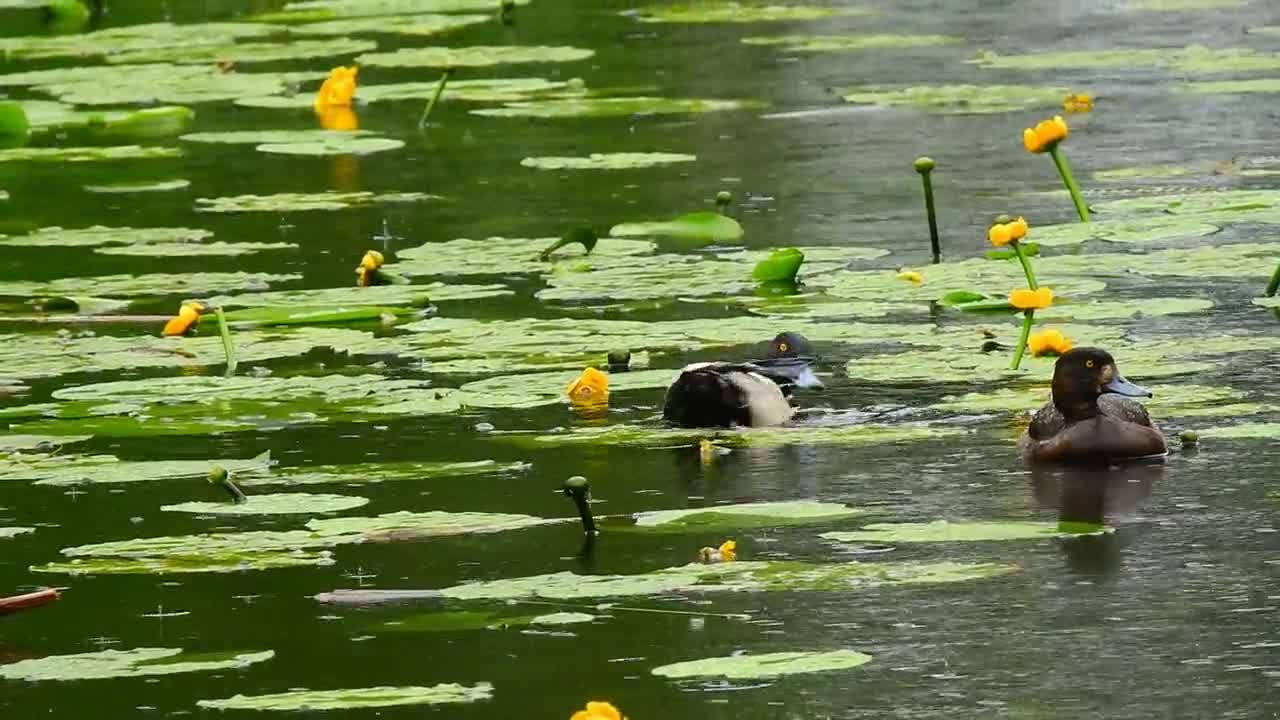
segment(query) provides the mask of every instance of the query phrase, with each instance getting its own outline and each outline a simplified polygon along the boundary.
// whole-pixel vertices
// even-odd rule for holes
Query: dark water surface
[[[1264,718],[1280,716],[1276,499],[1280,447],[1274,439],[1217,440],[1159,466],[1093,472],[1029,471],[1013,457],[1014,428],[998,414],[970,420],[974,433],[896,445],[792,445],[739,450],[704,467],[693,450],[596,446],[532,449],[477,433],[475,425],[542,430],[584,422],[560,406],[528,410],[484,410],[366,424],[310,424],[273,431],[174,437],[98,437],[74,449],[132,460],[246,458],[268,449],[285,466],[403,460],[522,460],[527,473],[303,488],[369,497],[355,515],[434,510],[570,515],[573,508],[555,491],[566,476],[581,474],[593,480],[598,512],[618,513],[752,501],[814,499],[871,508],[879,520],[1106,518],[1114,535],[1065,541],[903,544],[873,556],[817,538],[828,526],[733,531],[745,559],[998,562],[1018,565],[1021,572],[970,582],[837,592],[746,593],[623,600],[621,606],[712,613],[711,617],[624,611],[561,631],[373,632],[375,624],[422,612],[430,607],[334,608],[311,597],[341,587],[426,588],[552,572],[638,573],[685,563],[726,534],[604,535],[590,560],[574,557],[582,536],[575,525],[334,549],[335,565],[241,573],[69,577],[31,573],[69,546],[135,537],[300,527],[300,518],[208,518],[158,511],[160,505],[211,497],[202,483],[161,482],[67,488],[0,483],[0,525],[37,526],[37,533],[0,541],[0,596],[49,583],[71,587],[58,606],[0,619],[0,662],[113,648],[180,647],[194,653],[274,649],[276,658],[244,670],[74,682],[0,682],[0,718],[211,716],[196,700],[311,689],[491,682],[494,699],[474,704],[330,712],[326,717],[566,718],[587,699],[611,699],[632,718]],[[0,163],[4,233],[45,226],[185,226],[212,229],[221,241],[296,241],[299,251],[228,258],[157,258],[97,255],[84,248],[2,248],[0,280],[38,280],[76,275],[237,270],[303,274],[299,287],[347,286],[356,260],[387,227],[395,250],[462,237],[547,237],[580,220],[601,227],[706,209],[720,188],[735,192],[748,246],[851,245],[891,249],[874,267],[921,266],[929,258],[914,157],[932,154],[946,255],[957,259],[982,252],[987,220],[1013,207],[1040,226],[1075,219],[1046,158],[1029,158],[1019,145],[1021,130],[1054,110],[956,116],[842,106],[835,90],[859,84],[1019,83],[1088,88],[1099,97],[1099,111],[1073,121],[1070,154],[1083,185],[1100,168],[1276,155],[1280,117],[1274,95],[1178,95],[1176,73],[1130,68],[1052,72],[980,71],[962,62],[984,47],[1004,53],[1119,47],[1243,46],[1243,27],[1280,22],[1280,11],[1266,1],[1220,11],[1129,13],[1120,2],[884,2],[878,15],[799,23],[675,25],[636,23],[624,2],[533,0],[512,28],[489,23],[430,39],[375,34],[382,50],[415,45],[564,44],[597,50],[586,62],[465,70],[465,77],[583,77],[592,88],[647,87],[666,97],[760,98],[773,114],[827,108],[832,112],[769,119],[757,111],[624,118],[533,120],[477,117],[447,97],[425,138],[415,131],[419,101],[380,103],[360,109],[361,126],[408,142],[404,149],[360,158],[275,156],[239,146],[185,143],[182,159],[70,165]],[[1164,339],[1218,333],[1275,338],[1276,316],[1248,304],[1260,282],[1177,278],[1149,293],[1213,299],[1217,307],[1202,315],[1157,317],[1126,325],[1139,336]],[[672,681],[649,674],[656,665],[732,654],[846,648],[875,657],[858,669],[761,681]],[[449,201],[311,213],[195,214],[194,197],[331,190],[428,191]],[[831,410],[927,405],[944,394],[991,389],[990,385],[867,382],[844,363],[869,347],[822,346],[829,388],[805,404]],[[743,35],[837,32],[951,33],[964,43],[929,48],[801,55],[739,43]],[[223,20],[282,6],[270,0],[116,1],[106,23]],[[518,165],[527,156],[654,150],[697,154],[697,163],[619,172],[533,171]],[[1214,362],[1213,369],[1162,381],[1234,387],[1263,403],[1280,392],[1274,352],[1244,352]],[[196,131],[314,128],[311,112],[245,109],[218,102],[197,105]],[[442,317],[556,317],[565,313],[531,297],[538,285],[514,278],[515,298],[438,304]],[[393,377],[431,377],[410,364],[365,356],[247,363],[288,375],[363,369]],[[192,180],[189,191],[124,195],[85,194],[83,184],[173,177]],[[36,380],[20,402],[43,402],[60,386],[178,373],[148,369]],[[615,393],[609,423],[648,421],[661,405],[662,390]],[[679,303],[634,317],[651,320],[743,314],[738,307]],[[39,33],[37,14],[0,10],[0,37]],[[366,68],[362,82],[434,80],[436,70]],[[659,368],[714,356],[751,357],[757,347],[656,357]],[[326,70],[344,57],[252,66],[257,69]],[[136,303],[129,312],[171,313],[181,296]],[[1213,180],[1213,187],[1277,187],[1272,177]],[[1233,230],[1251,242],[1274,242],[1274,225]],[[64,63],[0,62],[5,74]],[[1280,51],[1274,37],[1250,39],[1248,47]],[[957,323],[917,313],[888,321]],[[139,328],[107,325],[93,331],[126,336]],[[552,607],[514,606],[518,613],[552,612]],[[1280,421],[1274,404],[1256,421]],[[441,387],[473,379],[439,376]]]

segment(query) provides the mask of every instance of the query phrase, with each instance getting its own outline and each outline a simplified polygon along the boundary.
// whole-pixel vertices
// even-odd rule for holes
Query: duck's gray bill
[[[1154,394],[1145,388],[1130,382],[1117,373],[1110,382],[1103,386],[1104,392],[1117,394],[1130,397],[1150,397]]]
[[[797,387],[806,388],[823,388],[824,384],[816,375],[811,368],[806,366],[794,375],[794,383]]]

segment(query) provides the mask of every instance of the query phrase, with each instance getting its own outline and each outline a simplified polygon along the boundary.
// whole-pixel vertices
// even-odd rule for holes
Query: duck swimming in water
[[[1074,348],[1060,356],[1056,363],[1052,384],[1052,401],[1037,411],[1018,445],[1019,454],[1025,461],[1043,463],[1102,464],[1159,456],[1167,453],[1166,441],[1142,404],[1129,398],[1152,396],[1149,391],[1126,380],[1119,372],[1111,355],[1099,348]]]
[[[770,342],[768,358],[760,361],[739,363],[727,362],[694,363],[683,368],[668,389],[663,410],[664,419],[677,426],[693,428],[701,427],[764,426],[782,424],[795,414],[788,397],[794,388],[821,388],[822,384],[809,366],[814,358],[810,344],[804,337],[794,333],[781,333]]]

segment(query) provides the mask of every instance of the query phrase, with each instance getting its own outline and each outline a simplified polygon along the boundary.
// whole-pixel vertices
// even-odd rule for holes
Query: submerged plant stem
[[[1014,240],[1010,244],[1024,272],[1028,285],[1029,289],[1034,290],[1038,289],[1037,280],[1031,267],[1029,259],[1024,255],[1018,241]]]
[[[1068,161],[1057,145],[1048,150],[1071,197],[1081,222],[1091,222],[1089,211],[1071,171]]]
[[[226,369],[225,373],[226,377],[230,377],[234,375],[238,361],[233,341],[230,333],[230,329],[224,313],[223,308],[220,306],[215,309],[215,313],[219,323],[219,328],[226,360]]]
[[[921,175],[930,235],[933,264],[941,263],[941,253],[939,236],[937,227],[934,197],[930,174],[922,171]]]
[[[454,68],[447,68],[442,75],[439,82],[427,104],[419,121],[418,126],[419,130],[425,129],[430,115],[441,97],[449,79],[454,72]]]
[[[1279,263],[1266,289],[1265,294],[1268,297],[1276,295],[1278,290],[1280,290],[1280,265]]]
[[[1024,313],[1024,320],[1018,343],[1011,364],[1010,369],[1015,370],[1019,369],[1023,357],[1026,349],[1033,322],[1034,310],[1026,310]]]

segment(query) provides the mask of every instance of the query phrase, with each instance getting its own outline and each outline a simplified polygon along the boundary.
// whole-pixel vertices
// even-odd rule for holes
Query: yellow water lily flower
[[[1033,153],[1041,153],[1049,151],[1066,139],[1069,133],[1069,128],[1061,116],[1056,116],[1052,119],[1042,121],[1033,129],[1024,129],[1024,145],[1027,151]]]
[[[1028,347],[1034,356],[1057,355],[1064,354],[1073,347],[1072,341],[1055,328],[1032,333],[1028,339]]]
[[[316,111],[319,122],[323,129],[334,131],[355,131],[359,129],[359,120],[354,110],[348,106],[325,105],[316,107]]]
[[[736,561],[736,541],[732,540],[728,540],[720,545],[719,550],[725,562],[731,562]]]
[[[602,701],[592,701],[587,703],[584,710],[579,710],[571,716],[571,720],[626,720],[619,710],[610,703]]]
[[[179,336],[184,335],[197,323],[200,316],[207,308],[203,303],[195,302],[184,302],[180,307],[178,314],[166,322],[162,332],[163,336]]]
[[[1064,110],[1069,113],[1083,113],[1090,112],[1093,108],[1093,100],[1090,94],[1084,93],[1071,93],[1066,96],[1064,100]]]
[[[996,223],[989,228],[988,235],[989,242],[996,247],[1003,247],[1014,241],[1019,240],[1026,236],[1029,230],[1029,225],[1023,216],[1018,219],[1007,223]]]
[[[1041,288],[1034,290],[1027,288],[1013,290],[1009,296],[1009,301],[1012,306],[1021,310],[1031,310],[1048,308],[1052,305],[1053,293],[1049,288]]]
[[[382,267],[385,262],[383,254],[375,250],[368,250],[362,258],[360,265],[355,269],[358,276],[358,285],[361,287],[369,287],[375,284],[375,273]]]
[[[314,106],[318,113],[324,107],[349,107],[356,92],[358,67],[354,66],[349,67],[341,66],[332,69],[329,76],[324,82],[318,92],[314,101]]]
[[[912,270],[902,270],[896,275],[896,279],[906,281],[918,286],[922,285],[924,281],[922,273]]]
[[[699,554],[701,561],[706,564],[712,564],[729,562],[733,562],[737,560],[736,549],[736,541],[732,540],[727,540],[721,544],[718,548],[704,547],[700,549]]]
[[[588,367],[565,390],[572,406],[578,407],[589,408],[607,405],[609,392],[608,387],[609,383],[608,376],[595,368]]]

